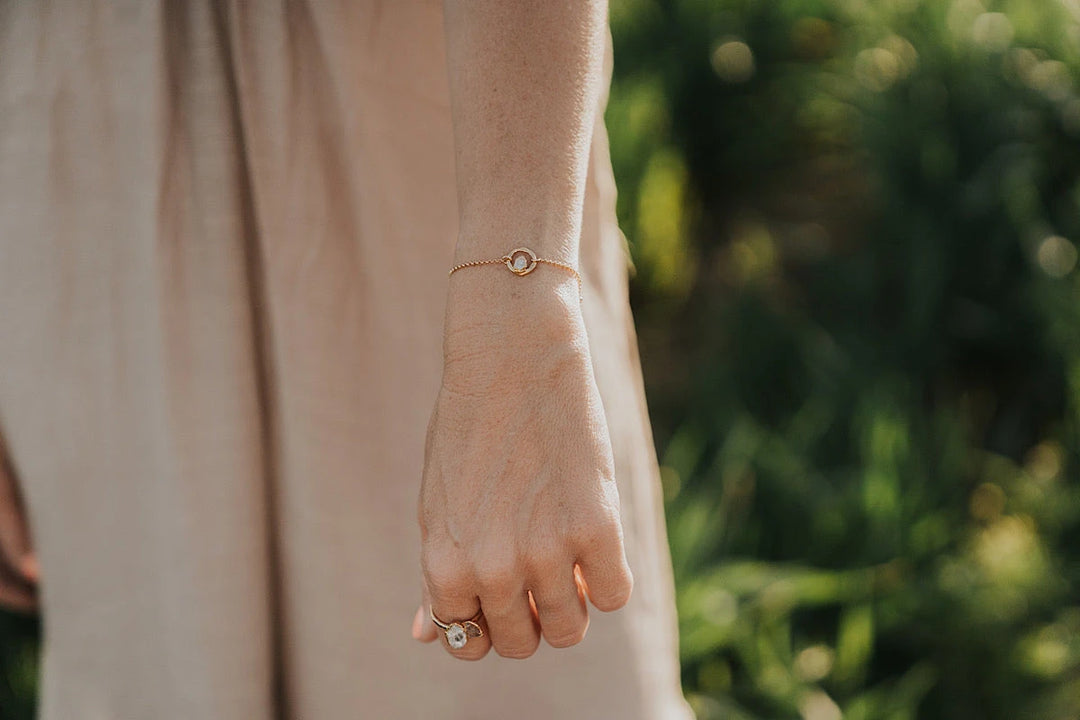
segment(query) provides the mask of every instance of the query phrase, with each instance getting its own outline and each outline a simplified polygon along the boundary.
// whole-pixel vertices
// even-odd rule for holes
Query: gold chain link
[[[573,274],[577,281],[579,288],[579,300],[583,301],[583,283],[581,275],[573,266],[552,260],[538,258],[530,251],[526,249],[521,249],[528,252],[531,256],[531,262],[537,264],[541,263],[551,265],[565,270]],[[511,255],[507,255],[497,259],[488,259],[465,262],[454,266],[449,270],[448,276],[461,269],[466,268],[494,264],[501,264],[506,265],[510,270]],[[532,271],[531,269],[523,273],[518,273],[511,269],[513,273],[520,276]]]
[[[505,264],[507,258],[493,259],[474,261],[463,263],[455,266],[448,272],[451,276],[454,272],[463,268],[491,264]]]

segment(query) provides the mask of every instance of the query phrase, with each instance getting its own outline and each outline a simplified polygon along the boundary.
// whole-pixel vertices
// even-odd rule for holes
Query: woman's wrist
[[[459,383],[482,382],[483,377],[494,372],[500,374],[510,371],[510,366],[524,373],[551,365],[555,358],[573,355],[588,357],[588,348],[576,278],[560,268],[542,265],[527,276],[516,276],[498,264],[465,269],[451,276],[444,332],[444,379]]]
[[[509,326],[523,326],[550,321],[557,323],[580,318],[581,308],[578,277],[573,270],[539,261],[527,275],[517,275],[500,262],[463,268],[450,275],[447,300],[445,329],[449,333],[467,327],[479,326],[502,330]]]
[[[500,257],[515,247],[527,246],[544,258],[575,266],[579,246],[580,222],[574,222],[572,209],[576,207],[574,197],[552,197],[544,208],[520,207],[504,202],[497,216],[491,215],[482,222],[462,219],[454,255],[454,263],[458,264],[480,259]]]

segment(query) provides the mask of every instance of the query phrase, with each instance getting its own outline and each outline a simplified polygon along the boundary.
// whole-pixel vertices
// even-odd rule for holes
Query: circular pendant
[[[517,248],[509,253],[504,259],[508,269],[515,274],[520,276],[525,275],[531,272],[536,268],[537,262],[537,256],[531,249],[525,248]]]

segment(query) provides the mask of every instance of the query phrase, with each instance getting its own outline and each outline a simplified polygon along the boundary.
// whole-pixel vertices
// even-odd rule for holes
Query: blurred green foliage
[[[685,690],[701,717],[729,720],[1076,720],[1080,715],[1080,284],[1075,241],[1080,240],[1080,2],[1070,0],[611,0],[617,69],[607,119],[620,191],[618,211],[638,268],[632,291],[663,479],[680,607]],[[0,719],[21,720],[31,715],[38,626],[32,621],[0,615]]]
[[[32,720],[37,682],[39,625],[34,619],[0,612],[0,720]]]
[[[680,607],[685,690],[702,718],[837,720],[1066,720],[1080,717],[1080,288],[1075,241],[1080,239],[1080,4],[1072,0],[612,0],[617,72],[607,118],[620,192],[618,211],[637,265],[633,297],[664,483]]]

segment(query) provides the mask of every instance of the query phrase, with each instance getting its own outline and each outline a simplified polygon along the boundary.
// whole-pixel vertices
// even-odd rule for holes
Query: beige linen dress
[[[578,718],[624,720],[690,717],[680,694],[673,594],[655,462],[627,293],[627,252],[614,215],[615,190],[602,118],[594,131],[581,241],[584,309],[598,382],[611,429],[635,592],[628,608],[606,615],[595,611],[586,641],[566,651],[543,647],[527,662],[497,657],[469,664],[409,637],[420,586],[416,504],[426,426],[440,380],[444,301],[457,227],[452,131],[439,0],[224,2],[205,0],[0,0],[0,422],[23,493],[43,573],[45,640],[41,716],[47,720],[213,720],[397,718]]]

